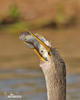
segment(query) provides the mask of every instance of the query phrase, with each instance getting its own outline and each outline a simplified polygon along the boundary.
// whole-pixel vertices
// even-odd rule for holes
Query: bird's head
[[[43,37],[37,34],[34,34],[30,32],[22,32],[19,38],[22,40],[24,40],[24,42],[28,47],[33,49],[35,53],[39,56],[41,62],[40,66],[42,67],[47,65],[42,65],[44,64],[48,63],[46,64],[50,63],[50,52],[51,44]]]

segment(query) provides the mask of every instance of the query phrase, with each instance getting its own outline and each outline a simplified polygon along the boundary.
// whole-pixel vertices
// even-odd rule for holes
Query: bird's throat
[[[51,58],[51,61],[50,62],[46,62],[41,64],[40,65],[44,74],[46,83],[47,91],[48,100],[66,100],[66,71],[64,62],[58,54],[57,53],[57,57],[55,53],[53,57],[55,58]]]
[[[66,100],[66,84],[65,81],[66,83],[65,79],[65,75],[64,78],[62,74],[58,74],[55,69],[55,68],[52,69],[51,67],[52,67],[54,66],[50,66],[49,68],[51,69],[49,69],[45,71],[43,70],[45,78],[46,83],[47,91],[48,100]]]

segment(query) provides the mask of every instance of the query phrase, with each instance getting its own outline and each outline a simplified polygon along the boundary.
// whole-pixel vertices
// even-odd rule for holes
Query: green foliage
[[[11,6],[9,12],[9,16],[11,16],[13,18],[19,18],[19,12],[18,8],[16,4],[15,4]]]
[[[56,16],[55,20],[56,18],[56,23],[59,24],[65,23],[64,22],[65,19],[64,14],[64,8],[62,4],[60,3],[58,3],[56,10]]]

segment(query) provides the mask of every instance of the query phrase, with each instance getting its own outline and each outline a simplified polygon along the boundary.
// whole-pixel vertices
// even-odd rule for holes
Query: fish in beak
[[[34,34],[30,32],[22,32],[19,38],[19,39],[24,41],[24,43],[28,46],[26,47],[32,48],[35,53],[39,56],[42,61],[48,61],[48,59],[50,55],[50,49],[51,45],[44,37],[37,35],[39,34]]]

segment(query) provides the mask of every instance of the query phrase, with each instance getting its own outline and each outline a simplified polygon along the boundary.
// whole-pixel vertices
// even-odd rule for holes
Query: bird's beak
[[[44,47],[45,47],[48,52],[50,51],[50,47],[48,46],[43,42],[36,36],[34,35],[36,34],[34,34],[30,32],[30,33],[40,44]]]
[[[36,49],[33,49],[33,50],[42,61],[45,62],[44,58],[40,55]]]
[[[48,59],[47,60],[48,54],[50,51],[50,47],[46,44],[36,35],[30,32],[23,32],[20,36],[20,38],[19,36],[20,40],[24,40],[24,43],[28,46],[33,49],[33,50],[39,57],[42,61],[47,61]],[[43,50],[45,50],[43,54],[40,52],[41,48],[39,47],[43,47]]]
[[[30,32],[30,34],[42,45],[45,49],[46,47],[47,52],[51,51],[50,50],[50,47],[48,46],[36,36],[34,36],[36,35]],[[35,48],[33,48],[33,50],[39,57],[42,61],[46,61],[45,60]]]

